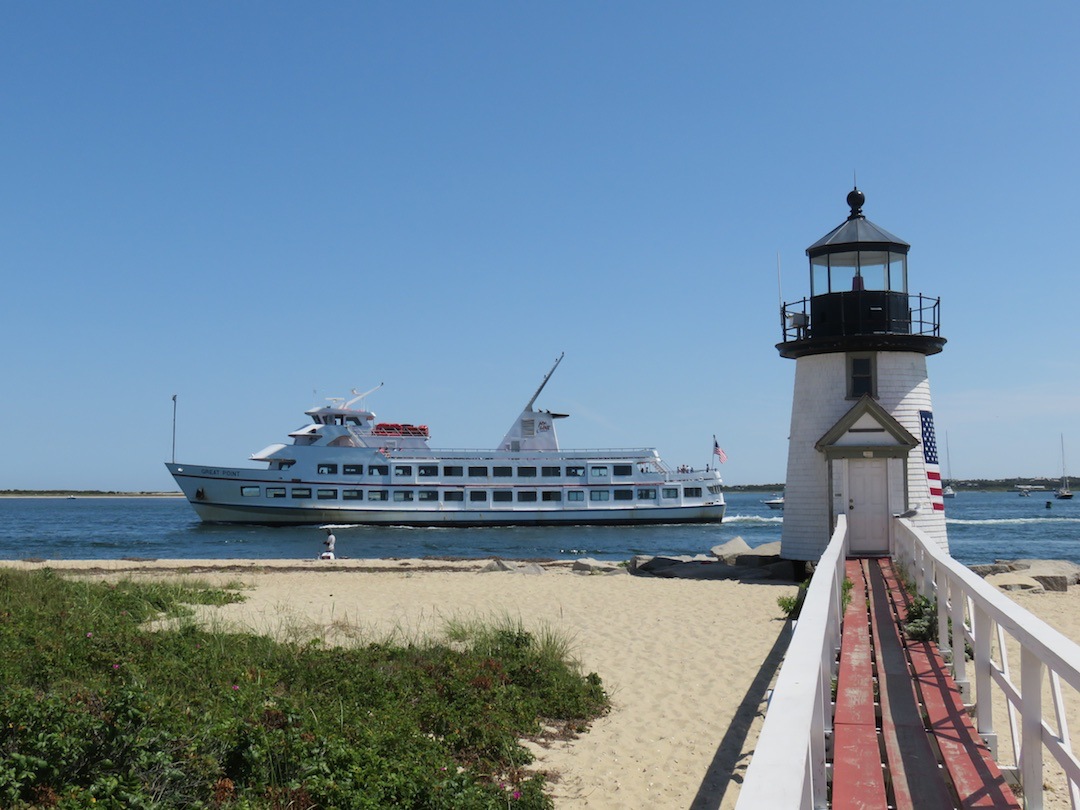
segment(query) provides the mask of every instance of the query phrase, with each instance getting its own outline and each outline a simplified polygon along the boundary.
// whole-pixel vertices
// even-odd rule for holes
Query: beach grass
[[[317,639],[283,641],[256,634],[232,632],[198,621],[190,605],[219,605],[244,598],[238,589],[189,580],[93,582],[64,577],[45,571],[0,570],[0,751],[0,806],[78,808],[260,808],[369,807],[462,808],[550,807],[543,775],[526,769],[533,757],[521,739],[579,732],[608,708],[608,698],[596,674],[583,675],[569,654],[569,643],[553,632],[528,633],[518,621],[449,622],[444,639],[358,642],[350,647],[329,647]]]

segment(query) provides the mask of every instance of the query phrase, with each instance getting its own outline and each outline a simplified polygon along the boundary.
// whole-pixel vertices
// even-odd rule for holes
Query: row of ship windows
[[[514,477],[515,468],[510,466],[494,466],[490,468],[485,465],[474,466],[444,465],[441,470],[443,478],[466,477],[480,477]],[[537,477],[538,469],[541,477],[551,478],[570,477],[585,477],[587,468],[583,465],[569,465],[564,468],[559,466],[516,466],[516,475],[520,478]],[[393,476],[398,477],[410,477],[414,475],[414,469],[419,477],[437,477],[440,473],[438,464],[398,464],[393,466]],[[589,475],[594,478],[605,478],[611,475],[622,477],[633,475],[633,464],[616,464],[612,465],[593,465],[588,468]],[[367,474],[371,476],[390,476],[390,465],[382,464],[367,465]],[[341,469],[343,475],[364,476],[364,464],[343,464]],[[317,466],[318,475],[338,475],[339,465],[335,463],[324,463]]]
[[[329,489],[302,487],[292,487],[287,492],[285,487],[268,487],[264,488],[268,498],[312,499],[327,500],[356,500],[365,500],[365,489]],[[386,501],[403,502],[439,500],[439,490],[404,490],[368,489],[366,497],[367,501]],[[657,499],[658,490],[653,488],[590,490],[588,494],[591,501],[626,501],[635,499],[649,501]],[[542,491],[526,490],[516,492],[516,502],[561,502],[563,497],[563,491]],[[466,500],[466,490],[447,490],[442,493],[443,502],[462,502]],[[515,495],[513,490],[495,490],[490,493],[492,502],[512,502]],[[487,490],[468,490],[469,502],[485,502],[490,498]],[[678,499],[679,487],[664,487],[659,490],[662,499]],[[261,486],[243,486],[240,493],[245,497],[261,497]],[[567,501],[582,501],[586,499],[584,490],[570,490],[565,493]],[[702,487],[683,487],[683,496],[690,498],[702,497]],[[710,494],[719,494],[720,486],[709,486]]]

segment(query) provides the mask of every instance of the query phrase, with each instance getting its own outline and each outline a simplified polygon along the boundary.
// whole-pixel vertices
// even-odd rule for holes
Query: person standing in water
[[[335,560],[335,552],[336,539],[331,529],[326,529],[327,537],[323,542],[326,549],[321,555],[321,559],[331,560]]]

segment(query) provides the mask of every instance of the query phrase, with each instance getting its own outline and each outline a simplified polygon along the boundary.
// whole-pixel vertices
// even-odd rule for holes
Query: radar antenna
[[[548,381],[562,360],[565,354],[563,351],[557,359],[549,372],[544,377],[540,385],[525,407],[526,411],[532,410],[532,406],[546,385]]]

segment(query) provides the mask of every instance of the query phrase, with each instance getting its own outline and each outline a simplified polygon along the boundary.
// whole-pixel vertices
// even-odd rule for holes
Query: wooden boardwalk
[[[934,643],[907,640],[901,629],[910,602],[889,559],[867,558],[846,561],[846,577],[853,582],[852,597],[844,616],[833,726],[832,791],[831,807],[835,810],[936,810],[942,808],[1022,808],[964,710],[960,693]]]

